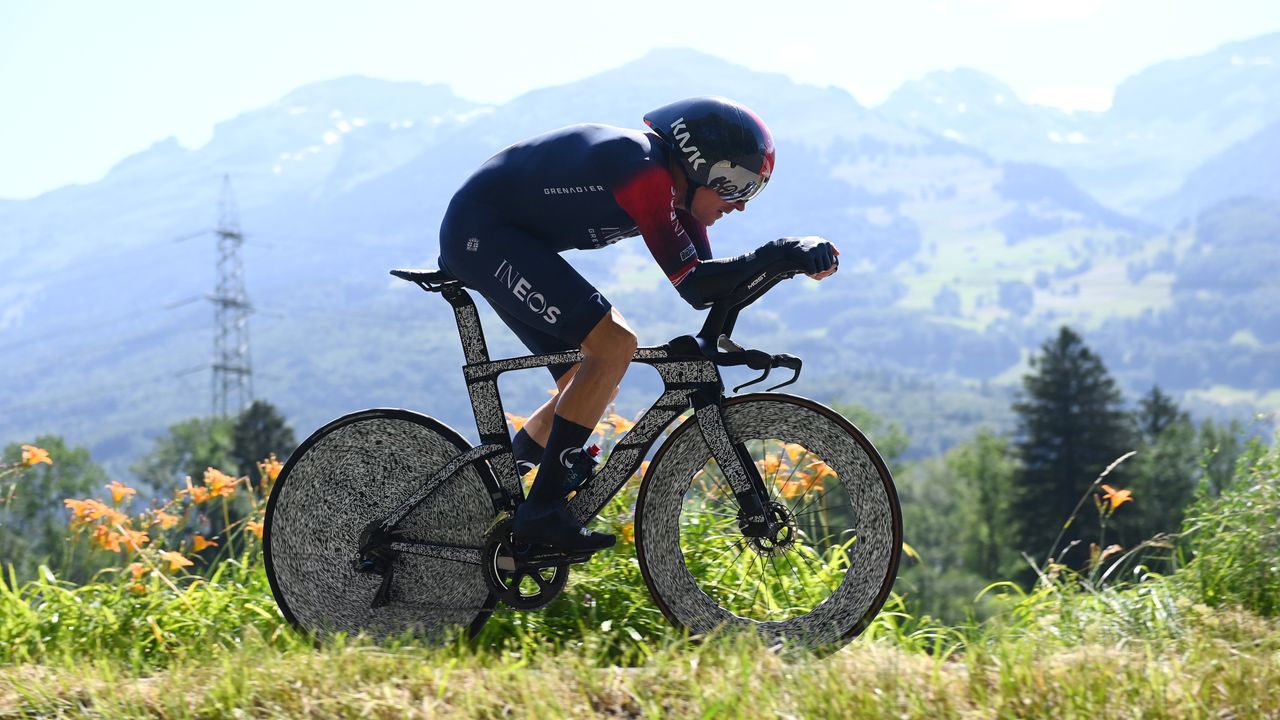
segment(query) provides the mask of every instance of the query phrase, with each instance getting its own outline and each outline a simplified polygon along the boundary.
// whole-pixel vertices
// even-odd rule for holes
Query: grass
[[[334,637],[317,642],[288,628],[274,608],[256,544],[200,575],[156,568],[145,572],[110,567],[84,586],[67,583],[46,570],[27,582],[0,582],[0,718],[36,717],[185,718],[617,717],[1170,718],[1280,718],[1280,543],[1280,452],[1252,458],[1221,498],[1205,499],[1190,512],[1185,536],[1195,556],[1168,577],[1156,576],[1132,558],[1124,568],[1129,584],[1104,586],[1099,567],[1082,576],[1051,565],[1031,592],[1003,582],[983,592],[1000,609],[986,622],[951,627],[908,613],[896,595],[862,636],[827,658],[768,650],[754,636],[726,635],[691,640],[666,626],[649,601],[625,544],[587,564],[561,597],[539,613],[499,612],[477,640],[426,648],[409,638],[377,645],[362,638]]]
[[[408,639],[377,645],[359,638],[336,637],[317,643],[288,629],[274,611],[261,569],[250,557],[225,563],[208,579],[192,577],[136,595],[124,573],[103,573],[96,582],[76,588],[44,575],[0,597],[0,717],[220,718],[225,717],[815,717],[973,718],[1036,717],[1246,718],[1280,716],[1280,622],[1228,604],[1215,607],[1199,601],[1191,584],[1153,577],[1135,586],[1102,589],[1067,577],[1027,593],[1005,584],[988,590],[1004,608],[988,623],[950,628],[906,613],[896,597],[862,637],[825,659],[771,652],[750,636],[723,636],[694,641],[668,630],[618,617],[595,623],[614,603],[603,597],[593,610],[552,606],[537,614],[506,613],[476,642],[457,641],[447,647],[422,647]],[[584,573],[559,602],[582,602],[604,582]]]
[[[1213,611],[1195,616],[1195,627],[1176,638],[1100,638],[1084,643],[1054,641],[1049,627],[982,632],[957,653],[924,653],[884,637],[859,641],[823,661],[774,655],[747,638],[718,638],[698,645],[673,636],[649,648],[643,661],[630,667],[607,664],[588,647],[522,652],[459,646],[435,650],[412,646],[380,647],[356,641],[333,640],[317,649],[267,642],[256,636],[183,658],[153,673],[139,673],[113,660],[0,667],[0,717],[372,717],[814,717],[977,718],[1022,717],[1141,717],[1145,718],[1268,717],[1280,712],[1280,627],[1239,611]]]

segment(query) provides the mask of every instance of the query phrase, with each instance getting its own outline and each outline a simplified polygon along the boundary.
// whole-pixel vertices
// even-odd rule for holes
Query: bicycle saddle
[[[394,269],[389,273],[398,278],[413,282],[425,283],[435,285],[460,281],[445,270],[429,269]]]

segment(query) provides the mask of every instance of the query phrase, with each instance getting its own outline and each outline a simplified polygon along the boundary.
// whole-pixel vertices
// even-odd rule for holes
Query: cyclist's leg
[[[548,366],[556,385],[551,397],[533,412],[513,437],[512,446],[514,458],[521,477],[540,464],[545,450],[559,393],[569,384],[579,365],[575,363]],[[547,354],[572,349],[566,342],[524,324],[497,305],[490,304],[495,313],[521,340],[534,354]]]
[[[541,450],[546,444],[553,418],[560,395],[567,387],[577,371],[579,364],[574,364],[563,374],[556,379],[556,387],[555,394],[546,401],[531,414],[522,429],[539,446],[539,456],[531,462],[536,465],[539,461],[541,456]],[[615,386],[606,405],[613,403],[619,391],[619,387]]]
[[[616,395],[618,386],[634,355],[637,344],[636,335],[616,308],[611,308],[609,315],[602,317],[581,344],[584,359],[572,380],[560,395],[556,407],[556,414],[577,423],[594,427]]]
[[[613,536],[589,532],[576,523],[563,505],[566,451],[585,444],[613,394],[634,353],[636,337],[607,299],[550,247],[517,227],[485,220],[493,215],[454,199],[441,230],[441,261],[451,272],[519,322],[512,329],[524,325],[582,349],[585,358],[556,403],[539,474],[516,519],[515,530],[525,541],[576,549],[595,549],[613,545]]]
[[[559,414],[579,425],[593,428],[612,398],[635,350],[634,335],[606,298],[546,243],[514,226],[495,220],[489,208],[455,197],[441,227],[441,265],[484,296],[496,313],[533,353],[549,353],[582,348],[587,372],[570,375],[573,365],[550,366],[561,392],[555,399]],[[553,418],[548,409],[540,408],[530,434],[541,445],[545,445]]]

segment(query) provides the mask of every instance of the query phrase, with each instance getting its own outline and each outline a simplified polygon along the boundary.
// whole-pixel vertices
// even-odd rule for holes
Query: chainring
[[[569,572],[569,562],[533,562],[528,556],[530,546],[516,543],[511,536],[511,521],[507,519],[499,523],[490,534],[485,547],[485,577],[491,589],[498,598],[511,607],[520,610],[533,610],[540,609],[558,597],[567,583]]]

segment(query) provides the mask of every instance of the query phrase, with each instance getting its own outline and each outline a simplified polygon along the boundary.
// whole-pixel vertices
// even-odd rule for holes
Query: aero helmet
[[[651,111],[644,116],[644,122],[670,146],[679,159],[693,186],[708,186],[729,202],[750,200],[762,190],[769,180],[774,164],[774,144],[769,130],[762,120],[746,106],[722,97],[696,97],[675,102]]]

